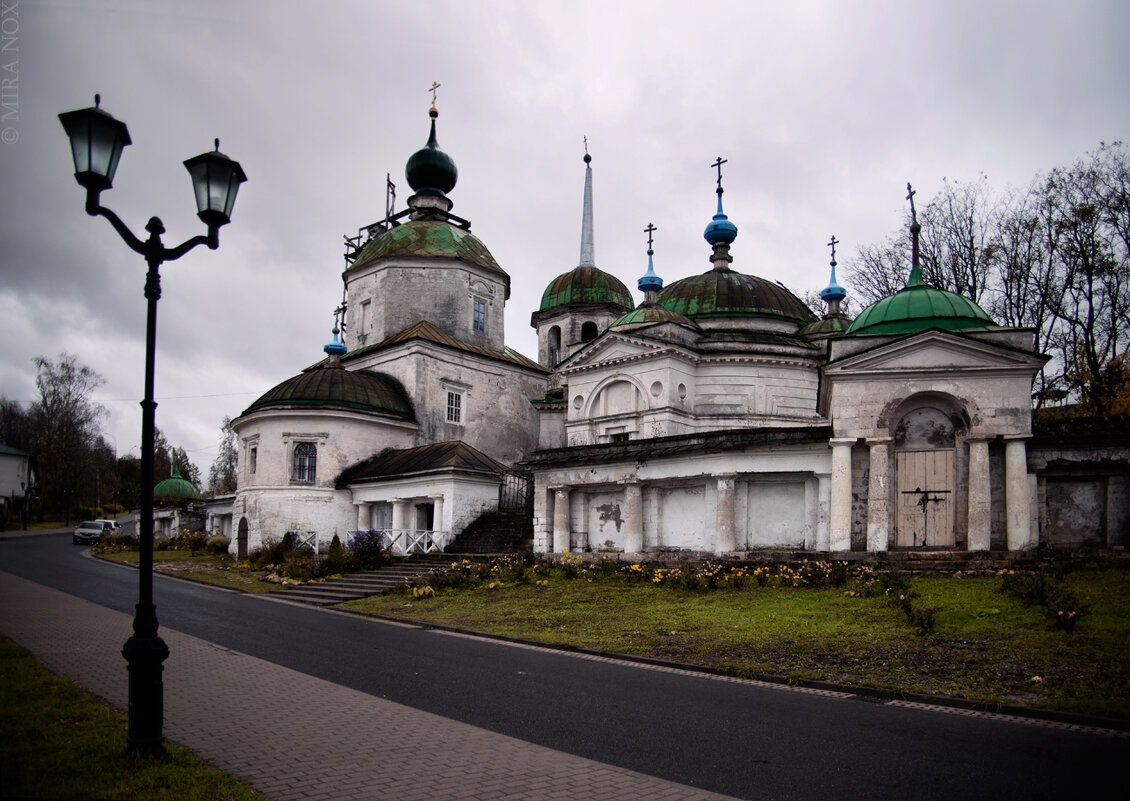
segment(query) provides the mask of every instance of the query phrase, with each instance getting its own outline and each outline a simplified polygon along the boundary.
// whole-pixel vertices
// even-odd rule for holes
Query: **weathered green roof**
[[[660,292],[658,302],[662,307],[690,318],[740,316],[777,318],[794,321],[804,325],[817,319],[812,311],[799,299],[784,287],[764,279],[730,270],[710,270],[705,273],[675,281]]]
[[[845,333],[851,323],[851,319],[841,313],[820,319],[805,326],[797,332],[797,336],[830,336]]]
[[[596,267],[580,266],[554,278],[544,291],[539,310],[543,311],[558,306],[575,303],[611,304],[630,309],[635,305],[631,294],[627,288],[620,280]]]
[[[302,373],[281,383],[263,395],[244,411],[244,415],[267,408],[333,408],[386,415],[414,422],[415,416],[411,403],[405,391],[398,381],[390,376],[364,370],[351,371],[331,362]]]
[[[624,315],[613,323],[609,328],[617,328],[638,325],[652,325],[664,323],[671,323],[691,327],[697,330],[698,326],[691,320],[683,315],[655,304],[642,305]]]
[[[973,301],[959,294],[939,289],[924,283],[913,283],[895,294],[880,300],[864,309],[846,331],[847,335],[916,333],[931,329],[954,330],[969,330],[997,326],[992,318]]]
[[[391,228],[370,240],[353,263],[354,267],[375,259],[401,256],[447,258],[467,261],[505,276],[509,296],[509,276],[498,264],[484,244],[466,229],[442,220],[412,220]]]
[[[175,471],[172,476],[158,483],[154,489],[153,496],[155,501],[163,500],[167,501],[190,500],[199,500],[201,495],[198,489],[189,481],[185,479]]]

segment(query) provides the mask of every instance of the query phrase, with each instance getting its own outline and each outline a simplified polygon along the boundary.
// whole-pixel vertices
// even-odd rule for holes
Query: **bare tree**
[[[992,196],[983,173],[977,181],[966,183],[951,182],[944,179],[942,191],[926,205],[921,216],[922,236],[920,247],[924,280],[931,285],[966,296],[979,303],[989,285],[999,252],[999,246],[994,236],[1001,203]]]
[[[1075,398],[1100,415],[1123,389],[1130,360],[1130,161],[1125,144],[1105,144],[1070,166],[1053,169],[1047,176],[1038,176],[1027,190],[993,194],[984,175],[971,183],[947,182],[920,214],[922,280],[934,286],[965,295],[985,307],[1000,324],[1034,329],[1036,349],[1054,357],[1037,380],[1037,402]],[[848,261],[845,276],[860,304],[870,304],[903,288],[910,272],[909,213],[904,228],[878,245],[865,245]]]
[[[214,495],[219,495],[234,492],[237,485],[238,452],[236,446],[236,437],[231,425],[231,417],[224,416],[221,426],[221,440],[218,454],[209,471],[208,486],[210,492]]]
[[[104,409],[90,398],[91,393],[104,383],[102,377],[89,367],[79,364],[76,356],[62,352],[55,363],[42,356],[34,360],[38,373],[35,381],[41,397],[31,408],[34,433],[33,451],[38,463],[40,493],[47,507],[62,512],[68,525],[71,513],[83,505],[97,500],[98,476],[94,463],[95,449],[101,437],[100,422],[105,413]]]

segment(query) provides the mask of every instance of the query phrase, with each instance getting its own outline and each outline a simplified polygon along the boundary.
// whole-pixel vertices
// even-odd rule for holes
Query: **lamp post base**
[[[128,639],[122,649],[122,654],[128,663],[128,715],[127,754],[142,756],[168,762],[169,757],[163,745],[163,663],[170,653],[167,645],[156,633],[156,626],[149,632],[137,632],[137,621],[146,617],[139,606],[138,616],[135,620],[135,634]],[[152,618],[155,623],[155,610],[151,610]]]

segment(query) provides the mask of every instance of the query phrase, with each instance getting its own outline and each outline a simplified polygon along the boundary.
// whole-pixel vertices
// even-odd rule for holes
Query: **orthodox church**
[[[322,550],[336,533],[344,542],[357,530],[380,529],[397,552],[441,551],[478,517],[497,509],[508,481],[530,482],[535,551],[692,552],[723,554],[771,548],[826,552],[924,548],[1024,550],[1038,543],[1036,476],[1029,474],[1026,443],[1032,432],[1031,384],[1047,358],[1034,351],[1032,330],[1001,327],[971,300],[924,284],[918,262],[918,223],[911,226],[914,267],[903,290],[864,309],[853,322],[839,310],[846,293],[835,279],[835,238],[822,318],[781,285],[742,271],[729,252],[739,230],[723,211],[722,160],[717,160],[716,212],[704,231],[710,270],[665,285],[655,267],[651,223],[639,304],[623,283],[594,263],[591,158],[586,152],[580,264],[550,281],[530,321],[539,336],[536,362],[506,347],[503,319],[512,279],[452,207],[457,165],[437,144],[435,106],[427,144],[407,160],[408,206],[371,227],[350,252],[343,278],[346,299],[323,359],[262,395],[232,422],[240,447],[238,486],[231,511],[238,555],[288,531]]]

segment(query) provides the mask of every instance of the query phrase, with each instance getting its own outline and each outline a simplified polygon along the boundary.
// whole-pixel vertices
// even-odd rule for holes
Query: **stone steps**
[[[320,606],[332,605],[370,596],[403,586],[422,573],[426,573],[436,567],[435,563],[415,560],[374,570],[364,571],[272,591],[271,597]]]

